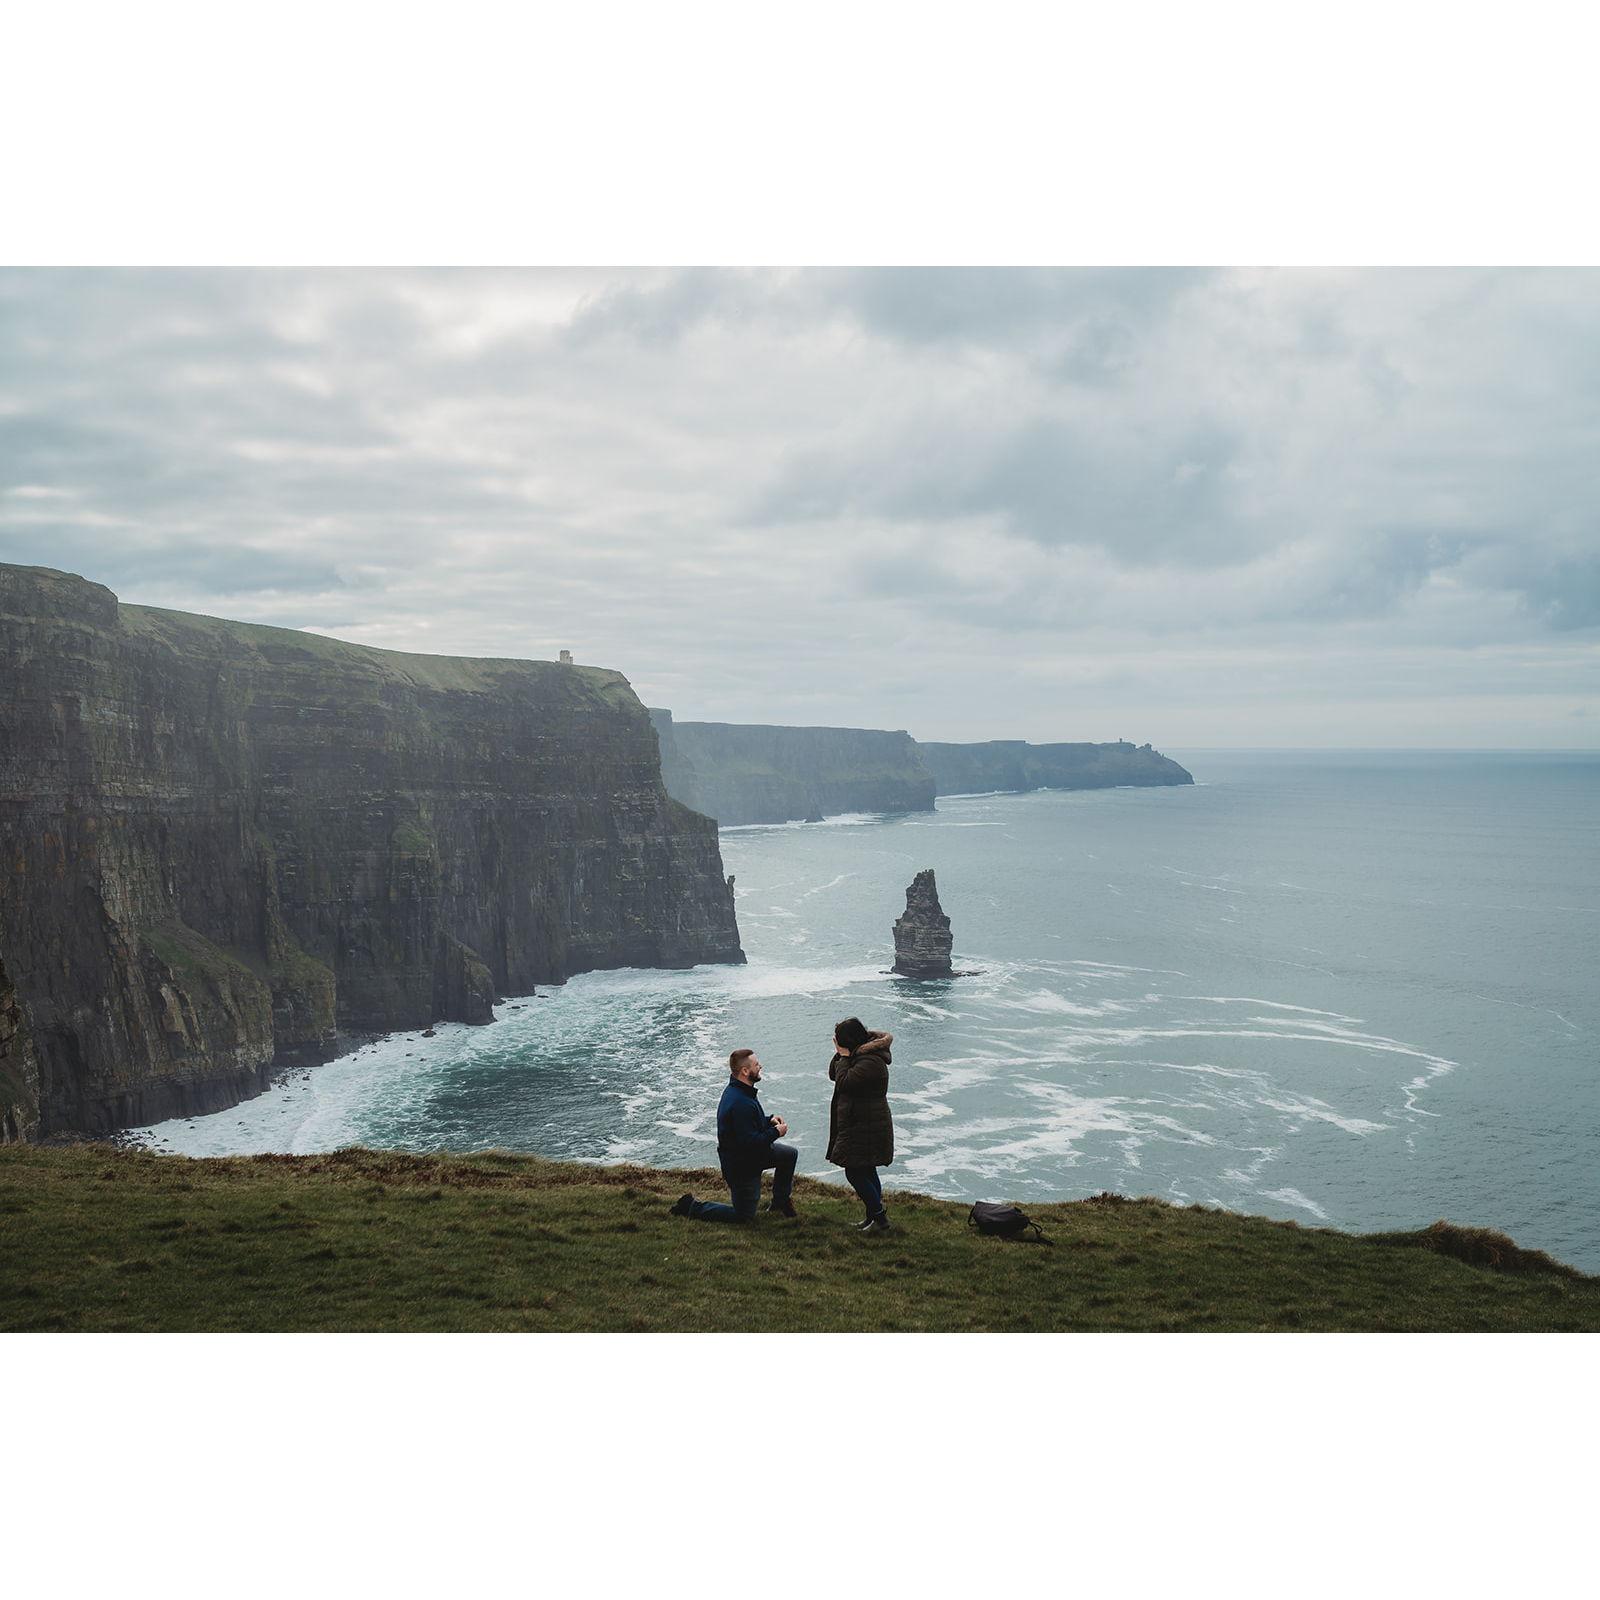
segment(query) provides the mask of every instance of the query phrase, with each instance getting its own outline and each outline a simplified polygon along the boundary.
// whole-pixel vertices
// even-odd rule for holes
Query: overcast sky
[[[1596,746],[1600,736],[1600,273],[1565,271],[884,270],[859,271],[0,272],[0,559],[61,567],[106,583],[124,599],[301,628],[401,650],[577,659],[622,669],[645,700],[686,718],[903,727],[924,738],[1130,739],[1172,749],[1210,745]]]

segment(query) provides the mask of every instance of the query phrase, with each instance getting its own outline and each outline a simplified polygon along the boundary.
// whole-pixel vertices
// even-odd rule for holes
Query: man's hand
[[[780,1137],[786,1136],[788,1131],[788,1126],[785,1120],[779,1116],[773,1115],[769,1117],[769,1121],[774,1127]]]

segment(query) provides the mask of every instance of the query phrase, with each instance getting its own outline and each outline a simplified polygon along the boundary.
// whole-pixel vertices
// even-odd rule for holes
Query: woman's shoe
[[[765,1209],[770,1213],[792,1219],[797,1217],[797,1211],[792,1200],[780,1203],[776,1202],[769,1202]]]
[[[886,1211],[881,1211],[858,1226],[858,1231],[864,1234],[877,1234],[886,1233],[892,1230]]]

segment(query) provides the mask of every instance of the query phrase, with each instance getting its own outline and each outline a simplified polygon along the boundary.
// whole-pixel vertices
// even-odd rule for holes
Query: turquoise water
[[[1042,1199],[1114,1189],[1359,1229],[1424,1224],[1440,1216],[1494,1227],[1600,1271],[1600,1004],[1594,977],[1600,918],[1600,755],[1174,752],[1197,776],[1195,788],[945,798],[934,814],[725,830],[748,968],[594,974],[501,1009],[495,1026],[387,1038],[225,1113],[150,1129],[151,1139],[185,1153],[325,1149],[352,1142],[422,1149],[508,1147],[561,1157],[683,1165],[714,1163],[713,1111],[731,1047],[750,1044],[765,1062],[764,1101],[787,1117],[806,1172],[823,1176],[830,1025],[849,1013],[897,1034],[891,1086],[899,1154],[888,1181],[952,1197]],[[888,976],[890,929],[914,870],[934,866],[966,978],[921,985]]]

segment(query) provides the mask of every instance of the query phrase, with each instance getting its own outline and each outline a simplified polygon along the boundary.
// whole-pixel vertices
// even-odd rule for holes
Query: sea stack
[[[893,973],[916,979],[947,978],[953,976],[951,960],[952,940],[949,918],[943,912],[939,901],[933,869],[925,869],[917,873],[908,889],[905,914],[893,924],[896,956]]]

